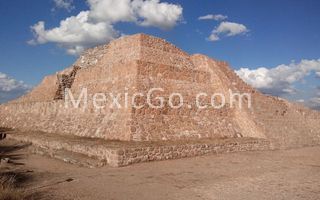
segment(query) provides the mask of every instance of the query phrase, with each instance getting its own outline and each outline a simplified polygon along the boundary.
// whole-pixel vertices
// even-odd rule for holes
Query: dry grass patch
[[[34,199],[32,194],[28,192],[23,189],[18,187],[18,182],[17,174],[11,173],[0,173],[0,200],[29,200]]]

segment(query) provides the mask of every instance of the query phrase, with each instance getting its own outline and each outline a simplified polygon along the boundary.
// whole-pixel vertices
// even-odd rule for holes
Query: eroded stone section
[[[55,95],[54,100],[63,100],[65,97],[65,90],[71,88],[77,73],[77,71],[81,68],[78,66],[73,66],[72,71],[68,74],[57,74],[58,86],[58,88]]]

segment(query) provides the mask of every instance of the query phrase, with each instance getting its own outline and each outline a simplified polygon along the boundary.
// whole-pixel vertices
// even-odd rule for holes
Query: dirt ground
[[[252,152],[246,152],[206,156],[183,159],[138,164],[121,168],[113,168],[107,167],[91,169],[65,163],[61,161],[28,153],[27,148],[15,142],[5,140],[0,142],[0,152],[11,158],[11,163],[1,165],[1,170],[8,169],[19,170],[27,175],[22,185],[27,191],[37,193],[36,199],[136,199],[210,199],[230,199],[234,200],[243,199],[320,199],[320,146],[296,149],[276,151]]]

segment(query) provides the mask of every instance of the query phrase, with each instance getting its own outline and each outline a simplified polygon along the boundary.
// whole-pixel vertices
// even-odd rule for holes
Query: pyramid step
[[[30,148],[31,152],[37,154],[41,155],[46,156],[60,160],[61,160],[68,163],[77,165],[82,167],[93,168],[101,167],[107,165],[105,164],[107,163],[102,160],[96,159],[83,154],[72,152],[64,150],[58,150],[46,148],[38,146],[32,145]]]
[[[155,161],[181,158],[198,156],[210,154],[235,152],[244,151],[269,150],[271,146],[269,140],[254,138],[238,138],[216,139],[201,139],[194,141],[173,141],[151,142],[135,142],[109,141],[101,139],[88,138],[73,136],[69,136],[39,132],[27,132],[11,131],[6,135],[12,139],[32,144],[34,153],[45,155],[71,163],[89,167],[100,167],[106,165],[114,167],[119,167],[142,162]]]
[[[52,157],[70,163],[88,167],[99,167],[103,166],[107,164],[111,166],[118,166],[117,161],[117,147],[111,142],[107,142],[103,140],[99,139],[85,138],[74,136],[68,136],[64,135],[52,134],[41,132],[30,132],[10,131],[7,135],[8,138],[27,143],[31,143],[32,145],[31,152]]]

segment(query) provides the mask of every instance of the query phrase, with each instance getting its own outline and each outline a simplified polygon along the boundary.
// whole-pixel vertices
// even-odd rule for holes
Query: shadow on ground
[[[23,153],[19,153],[26,148],[31,145],[27,144],[17,143],[6,139],[2,137],[2,140],[0,140],[0,200],[24,200],[39,199],[44,194],[28,190],[24,187],[33,179],[32,173],[34,172],[31,170],[27,170],[24,166],[26,165],[23,161],[26,155]]]
[[[23,161],[22,163],[21,161],[24,157],[24,154],[18,153],[14,153],[16,152],[23,149],[31,145],[29,144],[19,144],[5,145],[1,144],[5,140],[1,140],[3,141],[0,141],[0,153],[1,165],[4,161],[6,164],[6,162],[11,164],[14,165],[24,165]]]

